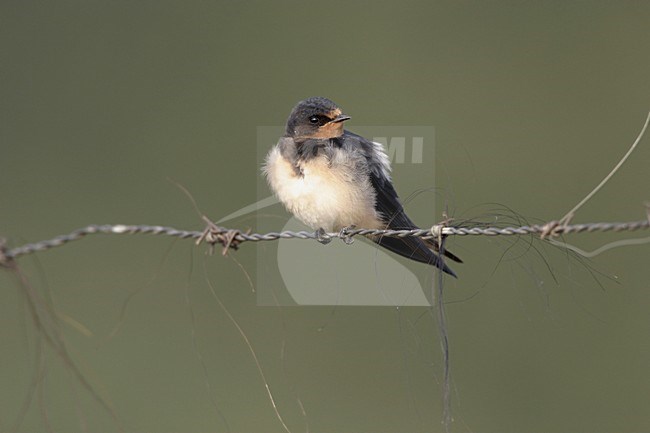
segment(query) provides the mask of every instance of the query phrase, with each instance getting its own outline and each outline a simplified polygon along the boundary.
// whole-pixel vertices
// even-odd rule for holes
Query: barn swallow
[[[370,229],[410,230],[418,228],[406,214],[391,181],[389,160],[381,144],[373,142],[344,129],[343,123],[349,119],[333,101],[322,97],[312,97],[298,103],[293,109],[287,121],[285,133],[268,154],[263,169],[270,187],[289,212],[314,230],[330,232],[353,226]],[[425,241],[417,237],[400,238],[380,236],[368,236],[372,241],[393,252],[413,260],[432,265],[455,277],[455,273],[439,258],[439,245],[435,240]],[[445,250],[444,255],[454,261],[462,262],[457,256]]]

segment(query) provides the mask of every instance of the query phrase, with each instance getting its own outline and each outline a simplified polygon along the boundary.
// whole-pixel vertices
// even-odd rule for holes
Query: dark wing
[[[390,181],[379,173],[370,172],[371,182],[376,192],[376,201],[375,208],[383,217],[387,229],[400,230],[419,229],[405,213],[395,190]],[[416,261],[432,265],[455,277],[454,271],[441,261],[440,257],[428,247],[422,239],[415,237],[398,238],[394,237],[377,237],[372,239],[381,246],[400,255]],[[445,251],[445,255],[453,259],[458,259],[454,255]]]
[[[406,215],[395,190],[390,180],[388,160],[381,147],[358,135],[345,130],[342,140],[338,141],[339,145],[348,147],[349,152],[363,152],[368,164],[370,180],[376,194],[375,210],[381,215],[387,229],[403,230],[419,229]],[[392,237],[374,237],[373,240],[381,246],[395,253],[416,261],[433,265],[456,278],[456,274],[450,268],[443,264],[440,258],[432,249],[439,251],[438,245],[435,240],[427,241],[428,245],[422,239],[415,237],[396,238]],[[459,258],[445,250],[444,255],[457,262],[462,262]]]

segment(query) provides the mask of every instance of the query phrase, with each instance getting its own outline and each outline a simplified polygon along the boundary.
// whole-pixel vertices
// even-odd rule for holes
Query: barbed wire
[[[90,225],[53,238],[9,249],[3,239],[0,243],[0,265],[6,265],[18,257],[58,247],[94,234],[144,234],[169,236],[184,239],[196,239],[198,244],[204,241],[212,246],[222,244],[224,255],[229,248],[237,249],[240,243],[247,242],[274,241],[281,239],[310,239],[325,243],[337,238],[341,239],[350,244],[355,236],[417,237],[424,239],[436,239],[442,236],[496,236],[519,235],[540,235],[541,238],[573,233],[614,231],[615,232],[650,229],[650,218],[645,220],[626,222],[589,223],[565,225],[557,221],[536,225],[504,227],[455,227],[444,224],[437,224],[428,229],[400,230],[383,230],[348,227],[338,232],[283,231],[260,234],[222,227],[209,222],[205,230],[201,231],[182,230],[171,227],[151,225],[126,225],[120,224]]]

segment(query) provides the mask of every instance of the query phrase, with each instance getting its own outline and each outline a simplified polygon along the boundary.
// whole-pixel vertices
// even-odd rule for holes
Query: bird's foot
[[[341,229],[339,233],[339,238],[342,239],[345,244],[348,245],[353,244],[354,240],[350,231],[354,230],[356,227],[355,225],[351,225]]]
[[[329,243],[331,242],[331,238],[323,228],[319,228],[315,233],[316,237],[316,240],[320,243],[324,245]]]

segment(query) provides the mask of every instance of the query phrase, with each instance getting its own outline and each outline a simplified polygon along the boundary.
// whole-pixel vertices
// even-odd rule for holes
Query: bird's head
[[[299,102],[293,109],[286,124],[286,135],[295,139],[305,139],[316,138],[325,139],[337,137],[343,135],[343,122],[351,118],[343,114],[341,110],[335,103],[328,99],[321,97],[312,97]]]

